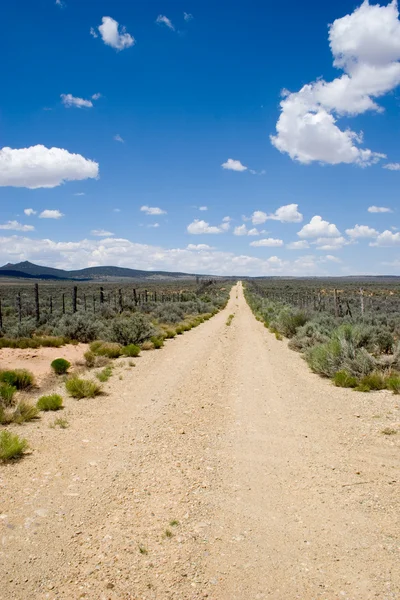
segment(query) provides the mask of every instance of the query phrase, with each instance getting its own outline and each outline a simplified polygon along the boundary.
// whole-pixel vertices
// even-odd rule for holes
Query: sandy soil
[[[84,363],[83,355],[88,348],[88,344],[81,344],[73,345],[69,344],[59,348],[43,347],[36,349],[18,349],[4,348],[0,349],[0,368],[4,370],[7,369],[27,369],[33,373],[36,381],[39,385],[45,381],[53,372],[50,365],[53,360],[60,357],[64,358],[70,362],[72,367],[78,363]]]
[[[127,599],[300,600],[396,600],[400,599],[399,542],[399,435],[382,435],[384,427],[400,428],[399,399],[387,392],[364,394],[339,389],[310,373],[304,361],[254,319],[243,297],[240,283],[233,291],[227,308],[205,324],[168,343],[163,350],[148,352],[131,367],[125,359],[119,359],[112,379],[104,386],[108,395],[92,400],[65,400],[70,429],[60,430],[46,427],[55,415],[45,415],[40,422],[18,428],[30,441],[33,453],[16,464],[0,467],[0,540],[1,600],[57,599],[123,600]],[[225,323],[229,313],[236,313],[230,328]]]

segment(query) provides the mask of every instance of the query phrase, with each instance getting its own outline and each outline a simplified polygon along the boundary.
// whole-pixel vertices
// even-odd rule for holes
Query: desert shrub
[[[6,430],[0,433],[0,460],[4,462],[17,458],[21,457],[24,452],[28,447],[27,440],[19,438],[20,437]]]
[[[17,390],[17,388],[7,383],[0,383],[0,405],[3,404],[3,406],[7,407],[12,406],[14,396]]]
[[[14,369],[16,370],[0,371],[0,382],[6,383],[14,387],[19,390],[26,389],[34,385],[34,379],[33,374],[28,371],[24,369]]]
[[[114,359],[120,357],[122,353],[122,347],[120,344],[111,342],[95,341],[90,344],[90,351],[94,354],[100,356],[105,356],[111,359]]]
[[[99,381],[103,383],[108,381],[108,380],[112,375],[112,368],[111,366],[107,366],[109,367],[105,367],[101,372],[96,373],[96,376]]]
[[[51,394],[53,395],[43,396],[38,399],[36,406],[41,411],[53,411],[60,410],[63,406],[63,401],[61,396],[57,394]]]
[[[333,377],[337,371],[344,369],[354,376],[363,376],[368,374],[375,368],[375,361],[364,348],[355,348],[354,343],[340,332],[340,334],[333,337],[329,342],[311,347],[305,352],[306,359],[311,369],[315,372],[327,377]]]
[[[51,366],[55,373],[59,375],[64,374],[66,373],[71,365],[71,363],[65,359],[61,358],[56,358],[58,359],[53,360],[51,364]]]
[[[13,413],[13,419],[12,417],[13,422],[20,424],[30,421],[37,418],[39,411],[37,407],[22,401],[21,400],[16,407]]]
[[[383,330],[378,332],[375,339],[378,347],[378,352],[381,353],[388,354],[393,352],[394,344],[395,343],[393,335],[387,330]]]
[[[386,381],[384,377],[381,373],[377,372],[373,372],[361,378],[360,383],[361,386],[365,386],[372,390],[382,390],[386,388]]]
[[[150,340],[153,344],[153,346],[155,349],[159,349],[163,347],[164,345],[164,341],[162,337],[152,336]]]
[[[66,389],[69,394],[73,397],[78,399],[87,398],[85,397],[93,398],[101,393],[101,387],[96,382],[79,378],[74,376],[70,378],[66,381]]]
[[[56,328],[58,334],[67,338],[81,342],[88,343],[96,339],[104,337],[105,329],[101,321],[94,316],[86,313],[78,313],[67,315],[63,315],[60,320]]]
[[[178,325],[176,328],[176,334],[178,335],[182,335],[184,331],[184,329],[182,325]]]
[[[153,350],[154,348],[153,342],[150,340],[146,340],[148,341],[143,342],[141,346],[141,348],[144,352],[145,351]]]
[[[124,317],[116,318],[112,321],[110,334],[113,341],[117,342],[125,346],[132,344],[138,344],[151,338],[156,332],[154,327],[149,319],[144,314],[136,313],[129,317]]]
[[[324,343],[328,341],[331,333],[325,329],[321,324],[314,321],[308,321],[306,324],[298,328],[296,334],[289,340],[289,347],[294,350],[301,351],[305,351],[306,349],[316,345]]]
[[[172,339],[176,337],[176,331],[173,329],[172,329],[169,328],[164,330],[165,339]]]
[[[22,322],[9,329],[8,329],[7,333],[9,338],[28,338],[32,337],[37,325],[35,319],[31,318],[25,318]]]
[[[163,304],[160,306],[158,306],[154,312],[154,315],[159,321],[167,323],[178,323],[184,319],[185,312],[179,304],[167,303],[169,304]]]
[[[85,363],[86,361],[86,366],[90,368],[94,367],[96,363],[96,355],[91,351],[89,350],[84,353]]]
[[[400,376],[398,375],[390,375],[386,380],[386,385],[387,389],[391,390],[395,394],[399,394],[400,392]]]
[[[336,372],[333,377],[333,381],[334,385],[338,387],[349,388],[355,388],[358,384],[357,378],[351,375],[345,370],[341,370]]]
[[[139,356],[141,348],[138,346],[134,344],[130,344],[124,347],[123,346],[122,352],[125,356],[130,357],[135,357]]]
[[[299,328],[305,325],[307,321],[307,317],[304,312],[299,311],[295,312],[290,309],[283,309],[279,314],[277,320],[277,327],[278,331],[286,337],[290,338],[294,336]]]
[[[37,337],[32,339],[39,341],[40,346],[47,347],[54,347],[58,348],[65,344],[64,339],[65,338],[53,336],[45,336],[41,337]]]

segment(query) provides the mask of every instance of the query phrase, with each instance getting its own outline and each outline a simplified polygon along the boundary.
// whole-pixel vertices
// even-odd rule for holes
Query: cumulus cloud
[[[98,229],[100,230],[93,229],[95,230],[91,230],[91,235],[99,237],[112,237],[114,234],[112,232],[102,229]]]
[[[91,100],[86,100],[82,98],[72,96],[72,94],[61,94],[62,103],[63,103],[65,107],[70,108],[70,107],[83,108],[92,108],[93,104]]]
[[[264,238],[266,239],[261,239],[250,243],[250,246],[257,247],[278,247],[283,246],[283,241],[280,239],[268,238]]]
[[[208,209],[208,207],[206,206],[200,206],[199,209],[201,211],[207,211]]]
[[[372,242],[368,245],[372,246],[387,247],[396,246],[400,246],[400,232],[394,233],[388,230],[386,230],[379,234],[374,242]]]
[[[0,229],[3,230],[8,230],[21,231],[26,232],[35,230],[34,226],[30,225],[24,225],[15,220],[12,220],[0,225]]]
[[[273,214],[268,214],[262,211],[254,211],[250,218],[253,224],[256,225],[265,223],[268,220],[275,220],[279,221],[283,223],[295,223],[303,221],[303,216],[298,210],[298,204],[290,204],[279,207]]]
[[[163,15],[159,15],[156,20],[156,23],[160,25],[164,25],[168,28],[174,31],[175,31],[175,28],[170,19]]]
[[[326,256],[321,258],[322,261],[327,261],[331,262],[340,263],[342,262],[339,258],[333,255],[326,255]]]
[[[386,207],[371,206],[368,208],[368,212],[373,213],[389,213],[393,212],[391,209]]]
[[[243,224],[243,225],[235,227],[233,233],[237,236],[256,236],[260,234],[260,233],[257,228],[253,228],[249,230],[247,228],[245,224]]]
[[[310,247],[308,242],[305,240],[302,240],[298,241],[292,242],[286,245],[287,249],[292,250],[300,250],[307,249]]]
[[[167,214],[167,212],[158,207],[150,207],[146,205],[142,205],[144,206],[141,206],[140,211],[144,212],[145,214],[154,216],[155,215],[160,215]]]
[[[340,236],[340,233],[336,226],[322,219],[321,216],[316,215],[311,219],[310,223],[304,226],[297,234],[300,238],[325,238],[336,237]]]
[[[121,134],[117,134],[115,135],[114,135],[113,139],[118,142],[123,143],[124,143],[124,139],[119,135]]]
[[[63,217],[64,216],[66,216],[58,210],[54,210],[47,209],[43,211],[39,214],[39,218],[44,219],[59,219]]]
[[[337,237],[321,237],[311,243],[315,244],[318,250],[331,251],[339,250],[343,248],[343,246],[347,245],[351,243],[342,236]]]
[[[362,134],[347,129],[343,130],[337,124],[337,118],[343,116],[354,116],[370,110],[381,112],[382,108],[374,101],[400,85],[400,28],[399,15],[396,0],[386,6],[372,5],[366,0],[354,12],[334,21],[329,27],[329,40],[335,67],[342,69],[344,74],[330,82],[321,79],[306,85],[298,92],[292,93],[284,91],[281,106],[281,113],[276,126],[277,132],[271,139],[272,144],[280,151],[288,154],[293,159],[305,164],[315,161],[328,164],[351,163],[367,166],[385,158],[384,154],[361,148]]]
[[[0,150],[0,186],[25,187],[30,189],[45,188],[53,188],[67,181],[80,180],[98,177],[99,167],[97,163],[78,154],[73,154],[64,149],[56,148],[47,148],[41,144],[27,148],[15,149],[5,147]]]
[[[228,229],[230,225],[229,221],[224,222],[218,226],[212,226],[207,222],[203,220],[196,219],[187,226],[187,232],[194,235],[207,234],[217,234],[222,233]]]
[[[369,238],[373,238],[378,235],[378,231],[368,226],[364,225],[360,225],[356,224],[352,229],[346,229],[346,233],[350,238],[354,239]]]
[[[134,45],[135,41],[134,37],[127,33],[125,27],[120,27],[118,22],[110,17],[106,16],[102,18],[102,24],[98,26],[98,30],[104,43],[117,50],[122,50],[130,47]],[[90,32],[93,37],[98,37],[96,32],[92,27]]]
[[[194,19],[193,15],[189,13],[184,12],[183,15],[185,16],[183,17],[186,22],[188,22]]]
[[[238,172],[242,172],[247,170],[248,168],[242,164],[239,160],[235,160],[230,158],[225,162],[221,164],[222,168],[226,170],[230,170]]]
[[[383,164],[383,168],[390,170],[396,171],[400,170],[400,163],[389,163],[384,165]]]
[[[187,249],[193,251],[199,251],[210,250],[214,249],[214,248],[206,244],[188,244]]]
[[[25,215],[30,216],[34,215],[38,212],[31,208],[27,208],[25,209],[24,210]]]

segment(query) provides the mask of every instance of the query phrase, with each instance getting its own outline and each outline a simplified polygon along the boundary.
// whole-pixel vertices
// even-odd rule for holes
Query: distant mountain
[[[117,267],[113,266],[95,267],[91,267],[79,270],[68,271],[34,264],[28,261],[24,261],[16,264],[9,263],[0,268],[0,277],[16,277],[40,279],[71,280],[112,280],[124,278],[147,279],[186,279],[196,277],[194,275],[178,272],[148,271]]]

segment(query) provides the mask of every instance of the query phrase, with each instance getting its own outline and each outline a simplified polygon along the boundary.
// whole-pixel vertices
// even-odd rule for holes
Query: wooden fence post
[[[135,306],[139,305],[138,304],[138,298],[137,293],[135,288],[133,288],[133,297]]]
[[[77,286],[74,286],[73,291],[72,301],[73,307],[72,305],[73,313],[75,313],[77,312]]]
[[[334,305],[335,317],[338,317],[339,314],[338,305],[337,289],[334,289]]]
[[[53,300],[51,295],[49,298],[49,311],[51,315],[53,312]]]
[[[65,295],[63,292],[62,297],[62,313],[65,314]]]
[[[40,317],[39,297],[39,287],[37,282],[34,287],[35,291],[35,306],[36,322],[39,323]]]
[[[103,304],[104,302],[104,288],[102,287],[100,287],[100,304]]]

